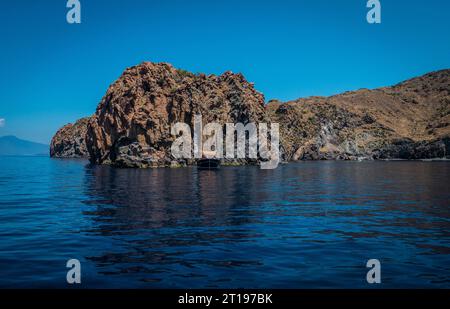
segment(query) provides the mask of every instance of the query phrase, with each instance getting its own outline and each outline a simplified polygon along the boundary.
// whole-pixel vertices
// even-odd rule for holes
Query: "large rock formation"
[[[193,160],[174,160],[169,149],[175,137],[171,135],[171,126],[177,122],[184,122],[193,127],[194,114],[202,114],[204,123],[215,122],[223,123],[276,122],[280,124],[281,155],[285,161],[335,159],[349,160],[372,159],[421,159],[450,157],[450,69],[434,72],[388,87],[371,90],[363,89],[328,97],[311,97],[284,103],[277,101],[272,101],[265,105],[263,95],[255,90],[252,84],[247,82],[241,74],[225,73],[219,76],[189,73],[175,68],[169,64],[147,62],[127,69],[118,80],[111,85],[97,108],[95,115],[60,129],[52,140],[51,151],[52,156],[63,157],[85,156],[88,150],[91,162],[124,167],[140,167],[167,166],[175,164],[192,164]],[[84,145],[85,136],[87,151]]]
[[[98,106],[95,114],[89,121],[87,136],[87,144],[91,162],[99,164],[109,164],[122,167],[140,167],[169,166],[175,163],[190,164],[189,159],[183,162],[177,161],[172,157],[170,149],[175,137],[171,135],[171,125],[177,122],[188,123],[192,129],[195,114],[202,114],[203,123],[217,122],[222,124],[229,123],[268,122],[263,95],[255,90],[252,84],[246,81],[242,75],[227,72],[219,76],[199,74],[195,75],[186,71],[177,69],[166,63],[144,63],[127,69],[117,81],[112,84]]]
[[[74,124],[70,123],[59,129],[52,139],[50,147],[50,156],[58,158],[84,158],[88,157],[88,153],[86,145],[86,138],[87,126],[89,121],[89,117],[88,117],[77,120]]]
[[[312,97],[284,103],[274,101],[269,103],[267,107],[273,121],[280,122],[281,137],[285,158],[289,160],[328,159],[420,159],[450,157],[450,70],[442,70],[403,82],[398,85],[371,90],[364,89],[345,93],[329,97]]]

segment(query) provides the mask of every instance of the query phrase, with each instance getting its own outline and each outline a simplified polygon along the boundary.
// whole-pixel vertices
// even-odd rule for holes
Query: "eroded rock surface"
[[[88,158],[88,153],[86,145],[86,138],[87,126],[89,121],[89,117],[88,117],[77,120],[74,124],[68,124],[61,128],[57,132],[53,137],[51,141],[50,148],[50,156],[58,158]]]
[[[228,123],[268,122],[263,95],[254,89],[253,84],[247,82],[241,74],[226,72],[220,76],[200,74],[194,74],[174,68],[171,64],[146,62],[127,69],[117,81],[112,84],[98,106],[95,114],[89,121],[87,137],[87,144],[91,162],[99,164],[109,164],[122,167],[144,167],[171,166],[178,164],[191,164],[190,160],[174,160],[170,148],[175,137],[171,135],[171,125],[178,122],[188,123],[193,128],[194,115],[201,114],[204,124],[214,122],[223,124]]]
[[[329,97],[312,97],[284,103],[274,101],[269,103],[267,108],[273,121],[280,122],[281,142],[286,160],[315,160],[338,159],[348,160],[373,159],[415,159],[450,158],[450,70],[442,70],[406,81],[392,87],[386,87],[372,90],[364,89],[349,92]]]
[[[88,154],[92,163],[109,164],[122,167],[141,167],[174,166],[193,164],[195,160],[177,160],[172,156],[170,148],[175,138],[171,133],[171,126],[177,122],[185,122],[193,129],[194,115],[201,114],[205,123],[216,122],[221,123],[276,122],[280,123],[280,152],[284,161],[306,160],[417,159],[450,158],[450,70],[442,70],[411,79],[391,87],[385,87],[372,90],[362,89],[328,97],[310,97],[284,103],[276,100],[264,104],[264,97],[240,74],[226,72],[220,76],[190,73],[176,68],[169,64],[145,62],[139,65],[126,69],[122,76],[110,86],[92,118],[84,118],[73,125],[69,124],[58,131],[52,141],[51,155],[57,157],[82,157]],[[233,163],[246,164],[252,160],[234,160]]]

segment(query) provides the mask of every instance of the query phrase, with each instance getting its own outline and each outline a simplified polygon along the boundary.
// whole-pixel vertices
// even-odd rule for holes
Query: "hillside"
[[[414,159],[444,157],[449,155],[450,117],[450,70],[442,70],[411,79],[391,87],[385,87],[372,90],[362,89],[328,97],[311,97],[284,103],[273,101],[268,104],[267,108],[273,120],[280,123],[282,143],[286,160],[319,159],[387,159],[391,158]]]

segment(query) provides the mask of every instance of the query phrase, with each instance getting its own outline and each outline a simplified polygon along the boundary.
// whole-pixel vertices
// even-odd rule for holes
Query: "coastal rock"
[[[88,153],[86,145],[86,138],[87,126],[89,121],[89,117],[88,117],[77,120],[74,124],[69,123],[57,131],[57,132],[53,137],[51,141],[50,148],[50,156],[58,158],[88,158]]]
[[[363,89],[328,97],[311,97],[283,103],[275,101],[269,102],[267,109],[272,120],[280,123],[280,137],[286,160],[350,160],[450,158],[449,138],[450,134],[450,70],[442,70],[406,81],[392,87],[387,87],[371,90]]]
[[[52,141],[51,155],[57,157],[76,157],[89,155],[91,162],[98,164],[109,164],[121,167],[150,167],[165,166],[176,167],[194,164],[194,159],[177,160],[171,156],[170,147],[174,139],[170,130],[175,122],[184,122],[193,127],[194,114],[202,114],[203,123],[216,122],[221,123],[276,122],[280,123],[280,149],[281,159],[286,161],[309,160],[354,160],[450,158],[450,70],[442,70],[411,79],[393,86],[370,90],[362,89],[327,97],[310,97],[287,102],[272,100],[265,104],[264,97],[240,74],[226,72],[220,76],[190,73],[176,68],[169,64],[146,62],[128,69],[109,88],[98,106],[95,115],[81,120],[74,125],[68,125],[59,130]],[[223,160],[230,164],[242,164],[255,163],[254,160]]]
[[[171,134],[171,127],[174,123],[181,122],[189,124],[193,129],[194,115],[202,114],[203,124],[214,122],[223,124],[228,123],[268,122],[263,95],[255,90],[253,84],[246,81],[242,74],[226,72],[219,76],[214,75],[194,74],[175,68],[171,64],[145,62],[139,65],[126,69],[122,76],[110,86],[97,108],[96,112],[88,123],[87,144],[91,162],[98,164],[109,164],[121,167],[150,167],[192,164],[191,160],[176,160],[172,157],[170,148],[175,138]]]

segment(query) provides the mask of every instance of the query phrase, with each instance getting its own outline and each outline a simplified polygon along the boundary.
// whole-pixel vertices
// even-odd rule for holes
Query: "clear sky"
[[[290,1],[236,0],[180,1],[160,0],[81,0],[82,24],[67,24],[66,19],[66,0],[5,0],[0,3],[0,65],[0,135],[13,134],[21,138],[47,143],[58,128],[81,117],[91,115],[112,81],[118,78],[125,68],[144,61],[169,62],[177,67],[192,71],[219,74],[227,70],[241,72],[269,99],[289,100],[312,95],[327,95],[360,88],[372,88],[387,85],[434,70],[450,68],[450,0],[382,0],[382,23],[375,25],[366,23],[366,0],[296,0]]]

